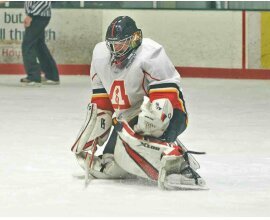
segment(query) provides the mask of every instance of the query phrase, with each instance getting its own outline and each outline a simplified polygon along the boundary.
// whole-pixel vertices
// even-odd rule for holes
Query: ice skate
[[[188,165],[186,165],[186,167],[181,170],[180,173],[181,174],[171,174],[165,177],[164,185],[166,189],[173,190],[178,190],[176,189],[183,190],[203,190],[208,189],[204,180],[201,176]]]
[[[166,157],[162,158],[162,164],[161,168],[159,172],[159,178],[158,182],[159,186],[161,189],[170,190],[203,190],[208,189],[204,180],[189,164],[186,160],[185,162],[183,157]],[[178,166],[181,164],[181,167]]]

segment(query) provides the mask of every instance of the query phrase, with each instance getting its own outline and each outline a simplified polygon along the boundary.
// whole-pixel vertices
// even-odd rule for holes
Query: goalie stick
[[[96,138],[93,143],[92,148],[91,158],[90,159],[89,154],[87,151],[85,160],[84,164],[85,168],[85,187],[86,189],[90,181],[89,177],[90,175],[90,170],[92,167],[93,162],[95,153],[97,149],[97,143]]]
[[[179,139],[180,138],[176,138],[176,141],[175,141],[177,144],[178,145],[182,148],[183,152],[183,156],[190,166],[195,170],[199,169],[200,167],[199,163],[196,160],[193,156],[192,154],[206,154],[206,152],[202,152],[192,151],[188,150],[184,145]]]

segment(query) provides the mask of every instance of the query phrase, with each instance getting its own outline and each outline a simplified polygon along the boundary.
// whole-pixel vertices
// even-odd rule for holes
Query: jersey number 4
[[[115,80],[117,81],[114,81],[111,87],[110,94],[110,98],[112,105],[114,109],[127,109],[131,106],[129,101],[128,96],[126,93],[124,82],[124,81],[120,80],[122,81]]]

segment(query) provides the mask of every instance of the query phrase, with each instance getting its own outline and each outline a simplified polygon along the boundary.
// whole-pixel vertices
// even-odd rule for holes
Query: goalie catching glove
[[[171,119],[173,115],[173,108],[171,102],[167,99],[164,98],[155,100],[151,103],[151,102],[147,96],[145,96],[144,99],[143,103],[141,107],[141,112],[138,116],[138,122],[134,127],[134,131],[137,133],[144,135],[152,136],[155,137],[161,137],[168,127]]]
[[[82,151],[87,151],[97,144],[97,145],[102,146],[105,142],[108,139],[112,123],[112,113],[109,111],[102,110],[97,108],[97,105],[93,103],[89,103],[87,109],[87,114],[86,119],[80,131],[76,141],[75,142],[71,149],[74,153],[78,154]]]

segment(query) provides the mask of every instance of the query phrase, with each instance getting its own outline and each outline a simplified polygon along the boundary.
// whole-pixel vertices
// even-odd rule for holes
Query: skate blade
[[[164,185],[166,190],[209,190],[209,188],[205,185],[189,185],[173,184],[167,184],[165,183]]]

